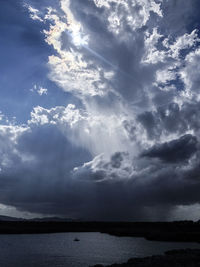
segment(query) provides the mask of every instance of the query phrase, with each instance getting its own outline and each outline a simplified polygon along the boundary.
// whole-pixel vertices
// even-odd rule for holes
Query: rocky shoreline
[[[163,255],[157,255],[149,257],[141,258],[132,258],[128,260],[128,262],[120,264],[113,264],[108,266],[104,266],[100,264],[98,264],[92,267],[162,267],[200,267],[200,249],[185,249],[183,250],[174,250],[168,251]]]

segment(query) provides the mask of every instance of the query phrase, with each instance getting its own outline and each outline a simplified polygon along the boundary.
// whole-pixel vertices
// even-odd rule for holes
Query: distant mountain
[[[0,221],[23,221],[27,219],[13,217],[0,215]]]
[[[69,222],[76,221],[70,218],[53,217],[45,217],[43,218],[35,218],[28,220],[31,221],[46,222]]]
[[[19,218],[7,216],[0,215],[0,221],[28,221],[45,222],[70,222],[75,221],[75,220],[68,218],[52,217],[37,218],[29,219]]]

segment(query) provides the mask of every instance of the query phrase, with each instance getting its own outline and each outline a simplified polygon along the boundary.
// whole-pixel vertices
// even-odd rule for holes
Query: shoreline
[[[0,234],[32,234],[53,233],[76,232],[97,232],[104,233],[116,236],[137,237],[142,237],[148,240],[155,241],[184,242],[195,242],[200,243],[200,226],[199,222],[186,221],[172,222],[56,222],[50,221],[46,222],[32,221],[0,221]]]
[[[147,257],[141,258],[133,258],[129,259],[126,263],[117,264],[105,265],[97,264],[89,267],[162,267],[193,267],[199,267],[200,265],[200,249],[181,249],[179,250],[173,250],[167,251],[162,255],[155,255]]]

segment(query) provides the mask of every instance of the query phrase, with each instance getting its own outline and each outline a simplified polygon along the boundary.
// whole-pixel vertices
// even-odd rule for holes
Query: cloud
[[[11,205],[21,210],[36,213],[64,215],[77,218],[118,220],[139,219],[172,219],[176,210],[180,210],[183,206],[194,207],[199,204],[199,136],[200,128],[199,119],[200,101],[198,93],[199,85],[198,79],[199,41],[199,33],[197,29],[187,27],[191,19],[196,1],[184,4],[180,1],[103,1],[98,0],[76,1],[62,0],[42,6],[40,10],[36,1],[32,0],[27,7],[32,20],[38,20],[44,27],[44,38],[47,45],[53,50],[48,59],[49,79],[58,85],[59,89],[73,96],[73,100],[68,105],[50,106],[35,105],[31,112],[29,120],[23,125],[1,125],[0,132],[3,141],[0,145],[1,149],[0,181],[1,185],[0,203]],[[32,89],[42,96],[47,93],[46,88],[37,85]]]
[[[39,20],[37,21],[43,22],[43,20],[40,16],[40,11],[37,9],[36,9],[29,5],[25,5],[25,7],[27,7],[29,11],[30,15],[30,18],[34,20]]]
[[[156,3],[155,1],[148,1],[144,0],[140,1],[134,0],[136,1],[97,1],[99,0],[95,1],[94,2],[98,8],[100,8],[104,7],[104,11],[106,15],[109,24],[108,29],[115,34],[120,35],[120,33],[122,33],[127,32],[127,28],[131,31],[146,25],[150,17],[150,13],[151,11],[158,15],[162,17],[162,12],[160,8],[160,3]]]
[[[61,130],[69,139],[74,145],[86,148],[91,154],[95,156],[103,153],[109,156],[117,150],[138,149],[133,142],[132,146],[129,141],[128,131],[125,126],[125,118],[127,117],[122,114],[119,116],[117,113],[116,115],[107,113],[103,114],[86,112],[84,109],[79,109],[74,105],[70,104],[66,107],[60,106],[50,109],[46,109],[39,106],[34,108],[34,109],[31,113],[31,118],[28,123],[31,125],[45,125],[53,124],[57,125]]]
[[[44,88],[41,86],[34,85],[32,89],[29,91],[34,92],[34,91],[37,92],[40,96],[44,95],[47,95],[48,89]]]
[[[180,161],[185,161],[189,159],[197,150],[197,141],[196,137],[193,136],[188,134],[189,135],[182,136],[180,139],[171,141],[163,144],[159,146],[160,145],[157,145],[149,150],[149,151],[143,153],[143,156],[150,157],[155,157],[167,162],[176,163]]]
[[[74,144],[70,139],[76,124],[81,119],[79,115],[73,116],[74,108],[70,106],[65,114],[65,130],[67,123],[70,130],[63,132],[64,109],[60,107],[60,117],[57,110],[46,110],[38,107],[34,112],[28,127],[8,126],[1,127],[2,152],[1,159],[1,188],[0,201],[5,205],[15,206],[19,210],[34,213],[63,215],[78,218],[103,220],[101,219],[120,220],[132,219],[136,220],[147,219],[169,219],[175,208],[181,205],[191,205],[199,202],[199,179],[197,173],[199,153],[197,141],[194,136],[189,135],[177,140],[162,144],[157,148],[151,148],[146,156],[133,158],[132,154],[127,152],[117,152],[110,155],[102,154],[95,157],[85,148],[81,147],[78,139],[74,139]],[[45,113],[49,122],[40,120],[33,116],[42,117]],[[153,216],[151,210],[156,208],[157,212]],[[181,146],[181,153],[177,146]],[[69,116],[70,107],[72,112]],[[157,158],[163,159],[160,162]],[[173,157],[176,152],[176,158]]]

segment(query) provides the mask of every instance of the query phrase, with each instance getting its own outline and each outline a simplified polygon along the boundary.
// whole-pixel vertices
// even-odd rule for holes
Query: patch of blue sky
[[[18,123],[25,123],[30,116],[30,113],[34,106],[40,105],[47,109],[59,105],[65,105],[71,101],[73,97],[70,94],[58,89],[56,85],[48,79],[48,75],[49,71],[47,66],[48,58],[51,55],[56,52],[45,42],[43,32],[44,24],[38,21],[34,21],[30,19],[27,9],[22,7],[21,3],[12,3],[14,2],[9,0],[7,1],[3,1],[0,12],[0,29],[1,31],[0,40],[0,103],[1,110],[11,121],[14,116]],[[48,98],[45,94],[41,96],[35,92],[30,92],[34,85],[48,89]],[[9,13],[9,19],[6,17]],[[49,27],[47,23],[45,27]]]
[[[197,43],[191,47],[189,48],[185,48],[181,50],[180,49],[179,56],[181,59],[185,59],[187,55],[191,52],[196,50],[199,46],[200,48],[200,43],[199,42]],[[198,32],[199,34],[199,31]]]
[[[184,83],[179,75],[176,75],[176,79],[170,80],[164,83],[159,83],[159,87],[163,88],[165,87],[169,87],[173,86],[177,92],[177,93],[181,91],[184,91],[185,90],[185,86]]]

